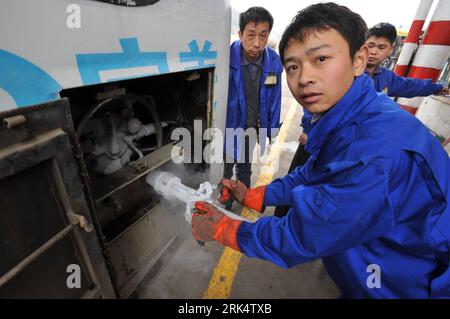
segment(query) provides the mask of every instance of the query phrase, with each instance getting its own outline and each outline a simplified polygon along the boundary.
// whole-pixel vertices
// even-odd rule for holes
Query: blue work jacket
[[[433,83],[431,79],[418,79],[398,76],[392,71],[383,67],[378,67],[371,78],[374,84],[375,90],[378,92],[382,92],[391,97],[398,97],[411,98],[419,96],[428,96],[437,93],[443,89],[442,85],[437,83]],[[312,115],[304,109],[304,114],[301,125],[305,133],[308,134],[312,127],[311,121]],[[369,75],[368,71],[365,73]]]
[[[450,245],[450,207],[449,202],[450,161],[448,155],[436,139],[418,119],[401,109],[388,97],[375,91],[371,79],[365,74],[356,79],[343,98],[313,126],[306,147],[311,156],[305,164],[283,178],[274,181],[266,187],[264,202],[265,206],[286,205],[292,206],[284,218],[262,217],[255,223],[242,223],[237,232],[238,245],[245,255],[271,261],[285,268],[322,258],[329,273],[345,298],[450,298],[450,271],[449,267]]]
[[[260,128],[264,129],[259,136],[260,145],[262,154],[264,152],[266,137],[272,138],[276,136],[280,127],[281,95],[281,76],[283,69],[279,56],[273,49],[266,47],[263,52],[259,100],[259,122]],[[244,82],[244,72],[242,62],[242,48],[241,41],[237,40],[231,45],[230,52],[230,58],[229,81],[227,111],[226,128],[239,129],[245,130],[247,110]],[[240,156],[243,144],[243,134],[237,134],[228,138],[225,133],[225,140],[224,151],[228,156],[232,156],[237,160]],[[266,83],[268,76],[276,77],[276,84],[272,84]]]
[[[428,96],[437,93],[443,89],[442,85],[437,83],[433,83],[431,79],[420,79],[397,76],[393,71],[383,67],[378,67],[371,78],[374,82],[375,90],[378,92],[382,92],[392,97],[400,97],[411,98],[419,96]],[[365,74],[369,74],[367,70]]]

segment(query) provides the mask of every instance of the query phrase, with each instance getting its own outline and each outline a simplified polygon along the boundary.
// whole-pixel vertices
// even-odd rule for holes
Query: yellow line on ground
[[[203,295],[203,299],[227,299],[230,294],[235,275],[237,271],[242,254],[230,248],[225,247],[223,253],[218,262],[214,270],[207,289]],[[298,108],[298,104],[294,101],[290,106],[278,136],[268,155],[268,161],[263,166],[257,180],[255,187],[262,185],[269,184],[278,169],[279,160],[283,145],[287,137],[287,135],[295,117],[294,115]],[[255,220],[259,217],[259,213],[255,212],[245,207],[241,210],[241,216],[250,219]]]

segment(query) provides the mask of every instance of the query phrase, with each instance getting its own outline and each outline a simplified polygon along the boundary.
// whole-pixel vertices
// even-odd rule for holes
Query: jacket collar
[[[382,67],[379,66],[374,70],[373,75],[374,76],[382,72],[383,71]],[[365,74],[369,75],[370,76],[371,76],[370,72],[367,70],[365,70]]]
[[[230,67],[236,70],[240,69],[242,65],[242,45],[240,40],[236,40],[238,41],[233,42],[231,46],[230,55]],[[269,52],[268,48],[266,47],[263,51],[262,56],[263,54],[261,66],[263,72],[275,72],[275,70],[271,70]]]
[[[256,61],[250,62],[246,57],[242,51],[241,60],[242,58],[242,65],[247,66],[245,65],[254,64],[260,66],[262,65],[263,55],[260,55]]]
[[[354,119],[364,110],[365,106],[374,100],[378,96],[373,86],[372,81],[369,76],[363,74],[355,79],[352,85],[343,97],[339,100],[337,104],[321,117],[319,121],[314,125],[309,135],[306,150],[312,154],[317,154],[329,136],[337,130],[351,122]]]

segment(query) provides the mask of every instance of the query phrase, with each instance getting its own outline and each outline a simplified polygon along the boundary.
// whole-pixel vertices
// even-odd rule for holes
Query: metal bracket
[[[92,232],[93,228],[94,227],[90,224],[89,223],[84,216],[77,214],[73,212],[69,212],[67,215],[72,225],[78,225],[86,232]]]

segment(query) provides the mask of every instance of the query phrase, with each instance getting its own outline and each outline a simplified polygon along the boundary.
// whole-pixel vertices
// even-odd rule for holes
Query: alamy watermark
[[[380,289],[381,287],[381,267],[376,264],[372,264],[367,266],[366,272],[370,273],[366,281],[366,284],[369,289],[373,289],[375,288]]]
[[[77,289],[81,288],[81,269],[79,265],[75,264],[69,264],[66,269],[66,273],[67,273],[71,274],[67,277],[66,282],[66,284],[69,289],[72,289],[77,288]]]
[[[66,20],[66,24],[69,29],[80,29],[81,27],[81,7],[77,4],[69,4],[66,9],[66,13],[70,13],[69,14]]]
[[[215,163],[219,164],[236,162],[241,163],[247,162],[263,164],[270,164],[271,168],[277,170],[279,166],[279,156],[270,156],[271,144],[268,143],[270,134],[273,137],[278,134],[279,129],[253,128],[244,129],[240,128],[235,129],[231,128],[226,128],[225,133],[221,130],[217,128],[209,128],[203,131],[203,122],[200,120],[195,120],[193,130],[185,128],[177,128],[172,131],[171,138],[174,141],[180,141],[176,146],[182,148],[184,156],[180,156],[178,148],[172,148],[171,157],[174,162],[178,164],[183,163],[200,163],[205,162],[209,164]],[[210,142],[205,145],[205,141]]]

